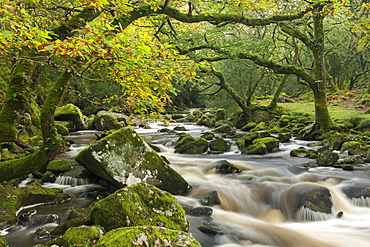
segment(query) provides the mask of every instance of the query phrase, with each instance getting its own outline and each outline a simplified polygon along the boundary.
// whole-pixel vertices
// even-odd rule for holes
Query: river
[[[199,137],[201,133],[211,130],[205,127],[189,124],[173,124],[166,126],[156,123],[151,123],[151,129],[135,129],[147,141],[161,149],[160,154],[166,157],[171,163],[172,167],[182,175],[194,189],[186,196],[176,196],[181,203],[196,206],[200,206],[198,198],[207,192],[216,191],[220,199],[220,205],[212,206],[213,212],[211,217],[188,216],[191,226],[191,232],[201,243],[205,247],[268,246],[291,247],[345,247],[352,246],[361,247],[370,246],[370,214],[369,201],[362,197],[355,200],[349,200],[342,192],[343,187],[355,184],[370,184],[369,164],[357,166],[355,171],[346,171],[329,167],[307,168],[303,165],[313,161],[305,158],[294,158],[289,155],[290,150],[302,146],[307,147],[307,141],[293,140],[288,143],[280,144],[281,151],[265,155],[242,155],[234,144],[230,152],[222,154],[187,155],[174,153],[174,144],[179,136],[169,135],[164,132],[157,132],[161,128],[167,128],[171,129],[175,126],[183,126],[187,129],[186,133]],[[333,203],[332,212],[327,214],[314,212],[303,208],[291,220],[283,212],[285,208],[289,211],[293,200],[291,191],[295,188],[309,187],[314,185],[326,188],[330,191]],[[72,199],[65,204],[54,206],[40,206],[36,208],[39,213],[56,213],[60,215],[61,221],[65,220],[68,208],[72,206],[79,207],[86,207],[93,199],[90,192],[101,188],[97,185],[91,184],[73,186],[50,183],[45,187],[56,187],[63,188],[65,192],[71,195]],[[10,229],[6,238],[9,242],[11,247],[26,247],[46,241],[38,239],[33,233],[37,228],[17,226]],[[69,136],[77,142],[71,147],[71,151],[60,157],[71,161],[76,154],[94,140],[96,131],[84,131],[76,135]],[[216,174],[209,168],[212,163],[220,160],[226,160],[243,171],[236,174]],[[209,223],[223,233],[218,235],[205,234],[198,230],[198,225],[205,221]],[[336,215],[341,211],[344,215],[338,219]]]

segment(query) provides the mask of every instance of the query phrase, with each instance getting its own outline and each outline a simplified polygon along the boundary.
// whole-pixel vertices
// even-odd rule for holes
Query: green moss
[[[91,212],[91,219],[93,223],[104,227],[105,231],[109,231],[116,228],[146,225],[159,226],[163,226],[167,228],[185,231],[189,230],[189,224],[185,216],[185,212],[174,196],[153,186],[143,183],[139,183],[119,190],[96,203]]]
[[[0,247],[9,247],[9,246],[6,240],[1,238],[1,235],[0,238]]]
[[[256,143],[249,146],[242,150],[242,153],[245,154],[249,155],[256,154],[266,154],[268,152],[267,149],[266,145],[263,143]]]
[[[268,152],[275,151],[277,151],[279,147],[279,140],[273,137],[265,137],[263,138],[258,138],[253,140],[252,143],[253,144],[257,144],[262,143],[260,144],[265,144]]]
[[[217,151],[224,152],[229,151],[230,147],[229,143],[223,139],[217,139],[215,140],[214,140],[209,143],[209,147],[211,151]]]
[[[55,127],[57,131],[57,133],[63,136],[68,136],[70,134],[69,130],[66,126],[59,124],[55,124]]]
[[[62,238],[62,241],[66,243],[65,247],[66,246],[81,246],[85,247],[94,246],[94,243],[98,241],[100,239],[101,231],[99,228],[90,226],[83,226],[79,227],[73,227],[68,229],[65,233]]]
[[[250,122],[248,123],[240,129],[243,131],[247,131],[245,132],[249,131],[257,126],[257,123],[253,122]]]
[[[49,162],[46,168],[48,170],[56,174],[64,172],[71,170],[72,166],[72,165],[69,161],[63,160],[53,160]]]
[[[201,247],[200,243],[190,234],[186,232],[182,231],[175,230],[152,226],[136,226],[138,227],[122,228],[116,229],[109,232],[102,238],[97,242],[96,247],[126,246],[166,246],[181,247],[185,246],[192,247]]]

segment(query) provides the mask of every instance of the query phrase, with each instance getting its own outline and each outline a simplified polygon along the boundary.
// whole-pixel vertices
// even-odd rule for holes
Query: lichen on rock
[[[81,151],[76,157],[76,161],[99,177],[118,188],[120,188],[141,182],[145,182],[156,186],[173,194],[185,194],[190,188],[189,184],[156,153],[133,129],[127,127],[119,130],[103,138],[96,143]]]

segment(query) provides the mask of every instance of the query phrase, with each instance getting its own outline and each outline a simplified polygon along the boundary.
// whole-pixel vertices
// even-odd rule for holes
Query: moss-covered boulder
[[[53,188],[55,189],[50,189],[39,186],[28,186],[20,188],[4,187],[0,185],[0,229],[3,229],[12,225],[16,222],[16,213],[19,208],[24,206],[31,205],[39,203],[58,203],[68,199],[68,195],[63,193],[62,189]]]
[[[189,184],[172,168],[131,128],[125,127],[105,137],[93,144],[83,150],[75,157],[76,161],[99,177],[118,188],[120,188],[140,182],[145,182],[167,191],[173,194],[185,194],[190,188]]]
[[[138,183],[119,190],[96,203],[93,208],[90,215],[92,222],[97,225],[101,225],[106,232],[121,227],[144,226],[161,226],[171,229],[184,231],[188,231],[189,227],[189,223],[185,215],[185,211],[177,201],[177,199],[169,193],[161,190],[151,185],[144,183]]]
[[[64,160],[53,160],[49,162],[46,168],[46,170],[50,171],[57,175],[64,172],[68,171],[72,169],[72,166],[71,162]]]
[[[247,132],[251,130],[257,126],[257,123],[253,122],[250,122],[248,123],[241,128],[241,131],[243,131]]]
[[[279,140],[273,137],[266,137],[262,138],[253,139],[252,144],[265,144],[267,149],[267,152],[272,152],[279,151]]]
[[[278,140],[283,143],[288,142],[289,142],[292,137],[292,134],[290,133],[279,133],[278,136]]]
[[[181,247],[185,246],[190,247],[201,247],[200,243],[189,233],[187,232],[164,228],[165,227],[149,226],[136,226],[138,227],[122,228],[116,229],[108,232],[105,236],[101,238],[95,246],[98,247],[126,246],[162,246]]]
[[[289,116],[287,115],[281,115],[279,120],[278,123],[279,127],[285,127],[289,124],[291,120]]]
[[[339,158],[339,155],[340,154],[329,151],[324,151],[326,152],[319,153],[317,157],[317,164],[320,166],[330,166],[337,162]]]
[[[231,133],[232,131],[232,129],[230,125],[226,124],[223,124],[217,127],[217,128],[213,130],[216,133]]]
[[[70,135],[70,131],[69,130],[66,126],[59,124],[55,124],[55,127],[59,135],[60,134],[62,136],[66,136]]]
[[[259,131],[268,129],[267,128],[267,126],[265,122],[260,122],[254,127],[254,131]]]
[[[224,109],[218,109],[216,112],[215,121],[224,120],[226,119],[226,110]]]
[[[361,149],[362,147],[361,143],[357,141],[346,141],[348,142],[344,142],[341,147],[341,152],[347,151],[351,152],[349,151],[356,149]]]
[[[317,154],[318,153],[314,150],[308,149],[304,147],[299,147],[299,148],[291,150],[290,152],[290,156],[295,157],[302,157],[300,158],[307,157],[311,157],[313,153]]]
[[[257,143],[250,145],[245,148],[241,151],[242,154],[253,155],[257,155],[266,154],[268,153],[267,148],[267,146],[263,143]]]
[[[69,121],[74,123],[76,127],[76,130],[80,130],[85,129],[84,118],[84,117],[80,109],[76,106],[72,104],[68,104],[66,105],[61,107],[57,107],[55,111],[54,119],[58,121]]]
[[[207,140],[213,140],[215,138],[215,134],[212,132],[206,131],[208,132],[203,133],[201,136],[201,138],[203,138]]]
[[[9,246],[6,240],[1,238],[0,239],[0,247],[9,247]]]
[[[213,139],[210,143],[209,141],[209,149],[214,152],[226,152],[230,150],[230,143],[225,140],[221,138],[219,138],[214,140]]]
[[[205,114],[201,116],[196,122],[197,125],[203,125],[209,127],[213,127],[215,123],[215,119],[213,115],[209,114]]]
[[[79,246],[90,247],[95,246],[95,244],[101,237],[103,233],[103,232],[99,227],[93,226],[87,226],[83,225],[85,226],[73,227],[69,228],[64,234],[61,238],[54,239],[50,241],[47,242],[47,246],[51,246],[54,244],[65,247],[70,247]]]
[[[189,154],[201,154],[207,151],[208,149],[208,141],[203,138],[197,139],[187,134],[182,134],[179,138],[175,145],[175,151],[176,153]]]
[[[99,111],[94,118],[92,126],[94,129],[102,131],[107,130],[115,130],[127,126],[127,116],[123,114],[106,111]]]

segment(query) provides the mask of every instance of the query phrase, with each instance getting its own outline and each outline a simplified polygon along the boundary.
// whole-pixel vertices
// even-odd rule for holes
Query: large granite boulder
[[[57,107],[55,111],[54,118],[57,121],[65,121],[72,122],[75,126],[76,130],[82,130],[86,128],[84,121],[84,117],[80,109],[76,106],[72,104],[68,104],[66,105],[61,107]]]
[[[180,247],[184,246],[191,247],[201,247],[200,243],[189,233],[187,232],[164,228],[165,227],[151,226],[137,226],[135,227],[125,228],[121,228],[113,230],[109,232],[98,241],[95,247],[127,246],[167,246]]]
[[[144,226],[159,226],[182,231],[189,231],[189,223],[186,217],[186,213],[175,197],[169,193],[161,190],[151,185],[144,183],[138,183],[119,190],[96,203],[93,208],[90,215],[91,220],[94,224],[102,226],[106,232],[121,227]]]
[[[189,184],[172,168],[131,128],[125,127],[101,139],[83,150],[75,157],[76,161],[99,177],[118,188],[120,188],[140,182],[145,182],[167,191],[173,194],[185,194],[190,188]]]
[[[102,131],[107,130],[119,129],[123,127],[127,126],[127,117],[125,114],[112,112],[106,111],[99,111],[94,118],[92,125],[94,129]]]

